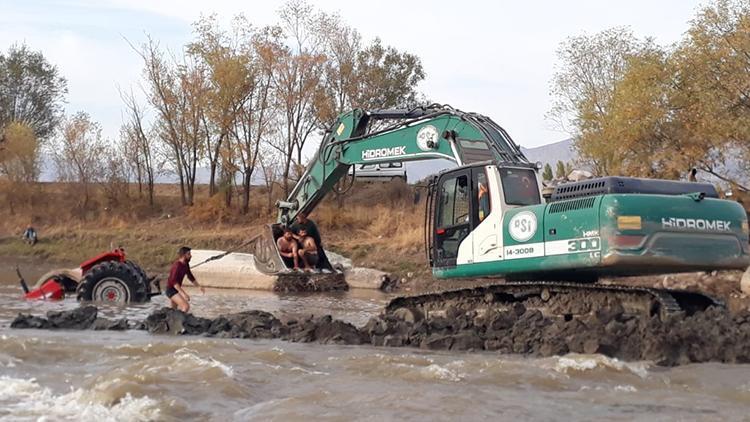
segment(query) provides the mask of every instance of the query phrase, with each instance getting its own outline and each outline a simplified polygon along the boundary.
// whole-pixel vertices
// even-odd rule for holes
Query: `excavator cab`
[[[502,226],[504,213],[513,208],[537,205],[542,203],[538,174],[534,165],[505,165],[487,161],[460,167],[443,172],[432,181],[426,209],[426,240],[428,260],[433,268],[451,268],[463,263],[481,262],[491,257],[496,258],[501,256],[502,244]]]

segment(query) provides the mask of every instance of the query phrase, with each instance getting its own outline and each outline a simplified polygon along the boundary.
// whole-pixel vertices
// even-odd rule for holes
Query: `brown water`
[[[389,420],[394,419],[427,420],[531,419],[545,420],[747,420],[750,409],[750,365],[699,364],[667,369],[656,367],[647,362],[626,363],[596,355],[576,355],[539,359],[483,353],[428,352],[415,349],[315,345],[271,341],[155,336],[139,331],[117,332],[14,330],[7,326],[19,311],[40,314],[52,309],[68,309],[79,305],[72,299],[54,303],[28,303],[20,300],[20,291],[7,267],[0,267],[0,420],[169,420],[189,419],[209,420]],[[193,304],[196,315],[211,316],[253,308],[280,313],[328,313],[359,325],[381,309],[388,297],[375,292],[351,292],[343,295],[281,296],[272,293],[215,290],[206,295],[194,294]],[[104,316],[140,319],[165,302],[157,297],[153,303],[125,308],[100,307]]]

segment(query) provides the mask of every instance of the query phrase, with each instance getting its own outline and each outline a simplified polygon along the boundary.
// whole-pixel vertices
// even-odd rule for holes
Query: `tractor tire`
[[[129,265],[138,276],[140,278],[141,278],[146,285],[147,289],[147,291],[149,290],[148,285],[148,277],[144,270],[137,264],[133,261],[129,260],[125,260],[125,264]]]
[[[133,261],[127,260],[124,262],[128,265],[130,265],[143,281],[145,285],[145,290],[149,298],[157,294],[161,293],[160,288],[155,284],[151,283],[151,279],[147,275],[145,271],[137,264]]]
[[[142,270],[138,272],[132,264],[115,261],[107,261],[96,265],[88,271],[80,283],[77,296],[79,301],[97,301],[117,304],[138,303],[147,302],[150,298],[147,281],[142,276]]]

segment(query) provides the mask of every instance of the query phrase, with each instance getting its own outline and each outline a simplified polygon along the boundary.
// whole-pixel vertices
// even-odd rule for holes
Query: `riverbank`
[[[226,207],[220,195],[205,199],[201,186],[197,192],[199,198],[193,207],[180,207],[177,197],[177,186],[158,185],[155,205],[147,208],[140,198],[113,208],[94,201],[86,211],[78,209],[70,186],[63,184],[40,184],[40,195],[44,201],[11,214],[5,209],[0,209],[0,258],[5,261],[24,260],[64,262],[76,265],[93,256],[116,247],[124,247],[130,258],[138,263],[150,273],[164,274],[175,257],[177,248],[185,244],[196,249],[232,250],[265,229],[266,225],[275,221],[276,216],[267,204],[266,194],[261,187],[253,191],[251,212],[242,215],[235,207]],[[311,216],[320,229],[326,249],[349,258],[355,266],[374,268],[393,274],[405,285],[429,283],[431,277],[424,260],[422,243],[423,205],[416,194],[418,188],[399,182],[388,184],[362,184],[347,197],[328,197]],[[39,232],[39,243],[32,247],[21,242],[20,235],[30,220]]]

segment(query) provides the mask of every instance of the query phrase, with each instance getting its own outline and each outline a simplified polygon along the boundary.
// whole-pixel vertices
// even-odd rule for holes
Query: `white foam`
[[[200,356],[196,351],[186,348],[181,348],[175,351],[175,357],[177,361],[188,362],[195,365],[211,368],[218,368],[228,377],[233,377],[234,373],[233,368],[211,357],[205,358]]]
[[[441,366],[437,364],[431,364],[423,368],[419,371],[430,378],[455,382],[459,382],[463,379],[460,374],[445,367]]]
[[[644,379],[648,374],[648,369],[647,364],[638,362],[632,363],[624,362],[617,359],[601,355],[591,355],[569,354],[567,355],[555,358],[555,363],[552,369],[560,373],[567,374],[572,371],[576,371],[580,372],[606,368],[618,371],[628,371]]]
[[[289,369],[291,371],[295,371],[302,372],[306,374],[315,375],[326,375],[324,376],[331,375],[328,373],[319,371],[311,370],[295,366]]]
[[[132,397],[129,393],[111,405],[94,400],[100,395],[81,389],[77,389],[65,394],[56,395],[48,388],[40,386],[35,379],[19,379],[6,376],[0,376],[0,406],[12,420],[26,419],[35,420],[82,420],[115,421],[121,420],[136,421],[154,420],[159,418],[160,410],[156,401],[146,396],[137,398]]]
[[[280,398],[278,399],[273,399],[257,403],[249,407],[238,410],[233,415],[235,419],[240,420],[248,420],[255,416],[257,416],[261,413],[272,409],[284,407],[280,405],[289,399],[287,398]]]
[[[631,385],[619,385],[615,386],[614,391],[621,392],[638,392],[637,388]]]
[[[7,360],[4,361],[6,362],[0,361],[0,367],[12,368],[16,368],[16,363],[20,363],[24,362],[20,359],[11,356],[7,356]]]

